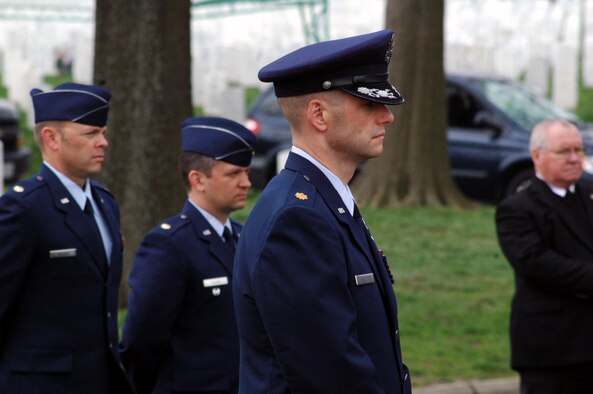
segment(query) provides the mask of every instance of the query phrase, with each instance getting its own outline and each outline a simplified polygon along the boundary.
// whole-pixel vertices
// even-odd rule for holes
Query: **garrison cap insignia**
[[[69,203],[69,200],[66,196],[65,198],[63,198],[59,201],[63,204],[65,204]]]
[[[160,227],[164,230],[169,230],[171,229],[171,225],[167,223],[162,223]]]
[[[20,186],[21,185],[17,185],[13,187],[13,190],[18,193],[21,193],[25,191],[24,187]]]
[[[305,194],[300,192],[296,192],[298,193],[295,193],[295,197],[300,200],[307,200],[308,198],[309,197]]]
[[[211,231],[208,229],[205,230],[201,233],[206,236],[207,236],[211,235]]]

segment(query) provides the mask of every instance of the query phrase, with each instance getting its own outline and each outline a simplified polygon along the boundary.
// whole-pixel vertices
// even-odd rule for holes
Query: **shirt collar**
[[[565,197],[567,192],[567,189],[558,187],[551,184],[545,181],[542,175],[536,172],[536,176],[545,183],[546,183],[552,192],[557,195],[561,197]],[[575,193],[575,184],[571,184],[568,189],[571,193]]]
[[[333,173],[305,151],[293,145],[290,151],[306,159],[316,166],[328,179],[341,198],[351,215],[353,214],[354,206],[354,198],[348,186],[342,183],[338,176]]]
[[[223,236],[224,227],[228,227],[232,233],[232,228],[231,223],[228,217],[224,224],[222,223],[211,214],[199,206],[193,201],[189,198],[188,200],[202,215],[214,230],[220,237],[224,237]]]
[[[88,178],[85,183],[84,189],[82,188],[69,178],[55,168],[47,162],[43,160],[43,164],[49,168],[53,172],[70,194],[77,204],[83,211],[88,197],[92,200],[92,194]]]

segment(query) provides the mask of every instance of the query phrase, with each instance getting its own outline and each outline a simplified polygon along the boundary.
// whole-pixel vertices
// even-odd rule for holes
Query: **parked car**
[[[28,147],[24,146],[19,126],[19,113],[16,105],[4,99],[0,99],[0,139],[2,143],[4,151],[4,183],[14,183],[27,171],[30,163],[31,151]]]
[[[462,192],[471,198],[488,203],[494,203],[526,186],[533,173],[533,168],[528,147],[530,131],[535,124],[544,119],[561,118],[572,122],[582,131],[586,149],[585,168],[587,177],[593,177],[593,128],[574,115],[555,106],[546,99],[531,92],[517,83],[503,79],[473,76],[447,75],[446,80],[446,95],[448,115],[447,139],[452,175]],[[290,129],[277,104],[273,88],[269,88],[258,97],[248,112],[245,126],[258,136],[258,144],[252,164],[252,182],[255,188],[263,188],[281,166],[291,143]]]

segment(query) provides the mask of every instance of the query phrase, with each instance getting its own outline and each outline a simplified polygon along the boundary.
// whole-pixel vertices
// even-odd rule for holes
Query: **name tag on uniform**
[[[365,274],[355,275],[355,282],[357,286],[359,286],[374,283],[375,281],[374,274],[372,273],[369,273]]]
[[[70,248],[68,249],[51,250],[50,249],[49,254],[50,259],[61,258],[71,257],[75,257],[77,253],[77,252],[76,248]]]
[[[228,283],[228,277],[224,276],[225,277],[218,277],[214,278],[204,279],[203,282],[204,287],[214,287],[218,286],[227,285]]]

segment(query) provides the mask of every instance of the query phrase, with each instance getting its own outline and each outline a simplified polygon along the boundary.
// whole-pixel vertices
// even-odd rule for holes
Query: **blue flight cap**
[[[35,115],[35,123],[46,121],[69,121],[89,125],[104,127],[107,123],[111,94],[107,89],[97,86],[74,83],[62,83],[50,91],[44,92],[39,89],[32,89],[30,93],[32,98]]]
[[[189,117],[183,122],[182,129],[182,152],[194,152],[239,166],[244,167],[249,166],[253,155],[256,142],[256,138],[254,134],[242,125],[238,123],[228,119],[216,117]]]
[[[341,90],[363,99],[390,105],[401,104],[404,100],[398,91],[388,81],[388,65],[391,59],[395,33],[391,30],[386,29],[381,31],[347,38],[317,43],[304,47],[286,55],[264,67],[259,71],[258,76],[262,82],[273,82],[277,97],[295,96],[335,89]]]

